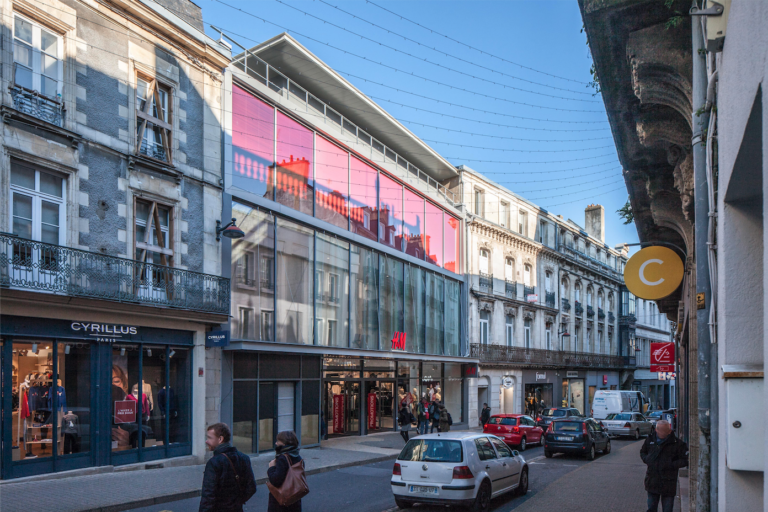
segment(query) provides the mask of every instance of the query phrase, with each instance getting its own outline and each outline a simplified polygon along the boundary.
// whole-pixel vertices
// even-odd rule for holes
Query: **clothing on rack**
[[[66,410],[66,393],[64,387],[60,386],[55,386],[56,391],[58,403],[58,410]],[[52,388],[51,392],[48,393],[48,410],[53,410],[53,397],[54,393]]]
[[[21,394],[21,405],[20,410],[19,419],[25,419],[30,417],[30,411],[28,399],[28,392],[25,386],[24,388],[23,386]]]

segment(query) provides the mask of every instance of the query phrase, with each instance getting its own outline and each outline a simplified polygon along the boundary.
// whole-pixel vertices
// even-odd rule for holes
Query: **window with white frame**
[[[506,346],[510,347],[514,346],[514,316],[510,315],[506,315]]]
[[[603,331],[599,330],[598,331],[598,347],[599,353],[606,353],[604,352],[603,339]]]
[[[269,340],[273,339],[273,328],[274,312],[271,310],[261,310],[261,322],[260,326],[261,332],[261,340]]]
[[[315,293],[316,297],[320,300],[324,300],[324,272],[321,270],[315,270]]]
[[[602,309],[603,307],[603,296],[602,292],[598,292],[598,308]]]
[[[585,342],[585,352],[591,352],[591,346],[592,330],[589,328],[587,328]]]
[[[527,212],[520,210],[518,217],[518,233],[524,236],[528,236],[528,227]]]
[[[552,272],[547,271],[545,274],[545,291],[547,292],[551,292],[552,290]]]
[[[489,274],[489,252],[485,249],[481,249],[480,252],[479,264],[479,268],[480,272],[485,274]]]
[[[524,345],[526,349],[531,349],[531,330],[532,324],[531,319],[525,319],[524,324]]]
[[[489,313],[485,311],[480,311],[480,343],[487,346],[489,339]]]
[[[61,58],[63,51],[62,38],[35,23],[15,13],[14,18],[13,40],[14,44],[14,80],[15,84],[29,90],[37,92],[41,95],[58,101],[62,93],[63,79],[63,70]]]
[[[484,215],[484,192],[479,189],[475,189],[475,199],[474,203],[475,209],[475,215],[483,217]]]
[[[508,281],[515,281],[515,275],[514,260],[508,257],[505,261],[505,279]]]
[[[592,300],[593,292],[591,288],[588,288],[587,291],[587,306],[592,306]]]
[[[65,201],[66,179],[56,174],[38,169],[30,166],[22,165],[14,161],[11,165],[10,204],[10,213],[12,220],[12,233],[18,237],[50,244],[64,245],[66,223],[66,206]]]
[[[157,79],[143,76],[137,76],[136,83],[136,111],[137,143],[136,152],[172,165],[171,150],[172,146],[171,95],[171,88],[160,83]]]
[[[548,350],[552,350],[552,332],[551,327],[548,326],[545,332],[546,342],[546,349]]]
[[[580,296],[581,289],[580,285],[576,285],[574,292],[575,292],[575,300],[576,302],[580,302],[581,300],[581,294]]]
[[[252,339],[253,321],[254,308],[240,307],[239,310],[239,324],[240,332],[239,334],[241,339]]]
[[[251,251],[245,251],[238,259],[236,265],[236,282],[238,287],[243,287],[250,288],[255,286],[255,253]]]
[[[333,319],[329,319],[327,323],[328,330],[327,334],[328,338],[326,341],[328,346],[337,346],[338,327],[337,329],[338,321]]]
[[[526,264],[524,267],[524,282],[525,286],[531,286],[531,272],[532,270],[530,265]]]
[[[162,266],[173,267],[173,237],[169,236],[172,231],[172,207],[154,201],[135,198],[135,259],[143,263],[151,263],[155,265],[137,267],[140,273],[137,277],[153,296],[167,296],[173,292],[173,284],[171,275]]]
[[[330,302],[337,303],[339,302],[339,287],[340,283],[338,274],[329,273],[329,288],[328,297]]]
[[[505,228],[509,226],[509,207],[508,203],[502,202],[500,204],[499,221],[500,225]]]
[[[546,222],[542,220],[541,222],[540,220],[539,238],[539,242],[542,244],[546,245],[547,243],[548,238],[547,227],[548,226]]]

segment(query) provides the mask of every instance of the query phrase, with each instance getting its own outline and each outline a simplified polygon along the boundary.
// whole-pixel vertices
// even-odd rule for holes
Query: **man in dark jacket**
[[[677,488],[678,469],[688,466],[688,448],[686,444],[675,436],[669,423],[665,419],[657,422],[655,432],[647,437],[640,452],[641,457],[647,468],[645,479],[645,487],[648,494],[648,512],[657,512],[660,500],[663,512],[672,512]]]
[[[490,418],[491,414],[491,409],[488,405],[487,403],[483,403],[483,408],[481,412],[480,422],[483,427],[487,424]]]
[[[207,463],[205,468],[199,512],[243,512],[243,506],[256,492],[255,480],[249,456],[238,451],[230,442],[231,434],[228,425],[221,423],[209,425],[206,435],[206,447],[213,452],[213,456]]]

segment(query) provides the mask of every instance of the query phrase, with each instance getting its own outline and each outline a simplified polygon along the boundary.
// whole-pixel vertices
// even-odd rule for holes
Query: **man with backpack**
[[[439,432],[441,432],[439,424],[439,415],[440,417],[439,408],[440,403],[438,399],[434,399],[429,408],[429,416],[431,424],[429,433],[434,433],[435,429]]]
[[[430,414],[429,413],[429,404],[427,400],[426,396],[423,396],[417,408],[418,422],[418,434],[422,435],[427,433],[429,421]]]
[[[450,432],[450,427],[453,423],[452,418],[450,414],[445,407],[443,403],[440,403],[438,407],[439,411],[439,427],[441,432]]]
[[[206,434],[206,447],[213,452],[213,456],[207,463],[205,468],[199,512],[243,512],[243,506],[256,492],[256,486],[250,458],[236,449],[230,442],[231,434],[229,427],[223,423],[217,423],[208,427]]]

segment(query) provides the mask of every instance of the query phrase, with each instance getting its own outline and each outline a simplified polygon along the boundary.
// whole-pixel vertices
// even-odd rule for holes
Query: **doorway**
[[[478,401],[477,405],[478,409],[478,421],[482,414],[483,404],[485,403],[489,403],[489,394],[487,385],[482,387],[478,387]]]
[[[562,407],[572,407],[578,409],[581,414],[585,415],[585,398],[584,379],[564,379],[562,383],[563,398],[562,403]]]
[[[367,417],[367,429],[369,433],[394,430],[395,421],[394,420],[395,409],[394,404],[394,381],[365,381],[364,385]]]
[[[328,437],[336,437],[348,435],[360,435],[360,381],[325,381],[324,386],[325,399],[324,404],[324,414],[327,419],[327,429]]]

